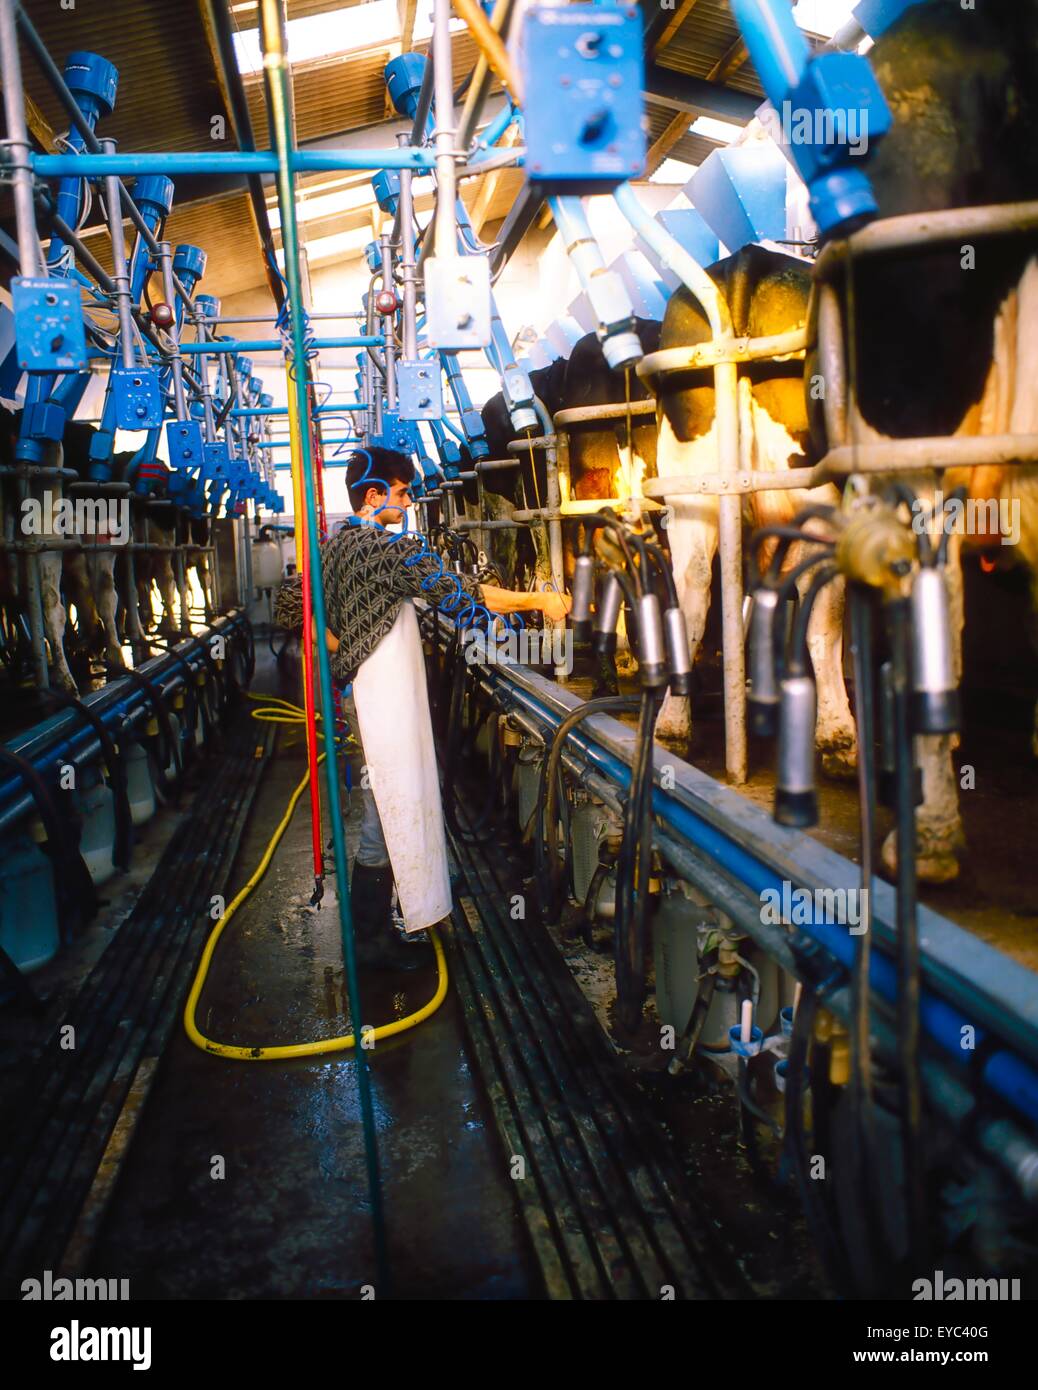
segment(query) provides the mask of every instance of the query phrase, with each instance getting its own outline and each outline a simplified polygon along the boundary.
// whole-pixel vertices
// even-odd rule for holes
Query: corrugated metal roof
[[[100,121],[97,134],[115,139],[127,151],[212,149],[210,119],[224,110],[200,14],[196,3],[158,3],[154,0],[119,0],[118,5],[98,6],[82,3],[66,10],[55,0],[25,0],[25,9],[55,62],[62,67],[68,54],[78,50],[94,51],[114,63],[121,75],[114,114]],[[23,43],[22,58],[24,86],[57,133],[67,129],[69,120]]]
[[[386,65],[398,52],[399,44],[386,44],[375,49],[292,66],[297,141],[302,142],[377,123],[386,116],[386,89],[382,74]],[[267,126],[266,104],[261,76],[248,76],[245,85],[257,143],[264,143]],[[456,86],[475,64],[477,51],[469,35],[455,36],[452,46],[452,64]],[[418,45],[414,51],[425,52],[427,45]],[[496,83],[492,90],[500,90]]]
[[[681,25],[656,55],[656,61],[663,67],[700,78],[706,78],[740,38],[738,27],[732,17],[728,0],[698,0]],[[764,95],[757,74],[748,60],[723,79],[726,85],[754,95]]]
[[[669,157],[697,166],[715,149],[721,147],[720,143],[700,135],[693,135],[686,133],[670,148]],[[672,110],[647,100],[646,105],[647,135],[650,147],[665,130],[674,114]]]
[[[676,30],[656,53],[655,60],[660,66],[695,77],[708,78],[727,56],[731,59],[734,50],[740,55],[736,63],[722,75],[717,73],[715,79],[736,90],[763,97],[763,89],[753,63],[743,55],[740,32],[732,16],[729,0],[694,0],[693,6]],[[825,41],[813,35],[805,34],[809,47],[816,50]]]
[[[365,0],[287,0],[287,18],[289,22],[365,3]],[[258,27],[258,4],[253,0],[251,4],[246,0],[246,4],[232,3],[232,18],[237,28],[243,30]]]

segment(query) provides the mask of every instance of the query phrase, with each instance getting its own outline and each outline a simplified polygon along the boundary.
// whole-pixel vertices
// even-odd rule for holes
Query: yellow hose
[[[264,876],[291,821],[296,805],[309,784],[309,768],[292,793],[283,816],[273,834],[255,871],[222,914],[208,937],[185,1006],[183,1018],[186,1033],[195,1046],[212,1055],[240,1061],[272,1061],[316,1056],[347,1050],[356,1046],[354,1033],[318,1041],[294,1044],[262,1046],[242,1046],[218,1042],[203,1035],[196,1024],[196,1011],[216,947],[228,923]],[[362,1029],[361,1045],[369,1047],[379,1040],[405,1032],[426,1020],[439,1008],[446,995],[448,976],[444,951],[436,931],[429,928],[438,970],[437,987],[431,999],[417,1011],[391,1023]],[[264,702],[252,712],[252,717],[265,722],[300,724],[305,722],[305,713],[300,707],[278,697],[257,695],[247,692],[250,699]],[[323,752],[318,759],[318,765],[325,760]]]

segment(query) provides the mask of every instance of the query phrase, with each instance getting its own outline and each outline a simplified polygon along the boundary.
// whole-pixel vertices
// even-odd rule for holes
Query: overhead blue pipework
[[[36,284],[34,289],[22,277],[12,283],[19,360],[29,373],[15,457],[28,463],[42,463],[46,445],[62,439],[66,419],[79,401],[73,391],[54,397],[59,374],[46,367],[82,370],[87,365],[79,344],[85,348],[78,288],[72,278],[74,250],[58,235],[53,235],[44,267],[52,285]],[[115,106],[119,72],[109,61],[91,52],[77,51],[69,55],[62,77],[79,106],[87,130],[92,133],[100,118],[111,114]],[[78,168],[60,180],[55,201],[56,212],[74,231],[79,227],[89,186]],[[32,331],[33,322],[47,326],[49,315],[66,309],[65,323],[50,336],[50,361],[41,360],[24,346],[34,338],[39,344],[41,335]],[[73,125],[67,140],[77,158],[83,157],[86,135]]]
[[[513,428],[518,432],[533,430],[538,427],[538,418],[533,405],[534,393],[528,374],[516,361],[491,289],[490,296],[490,340],[485,349],[487,360],[499,377]],[[412,120],[416,119],[427,60],[425,55],[410,53],[391,60],[384,72],[387,89],[396,109]],[[462,426],[473,458],[487,457],[487,451],[481,420],[474,411],[455,358],[452,366],[448,366],[448,353],[444,352],[441,357],[455,403],[462,417]],[[454,213],[458,229],[458,244],[463,255],[474,250],[476,239],[467,210],[459,196],[455,203]],[[491,146],[517,117],[514,108],[509,102],[483,135],[484,148]],[[376,178],[376,195],[379,191],[378,178],[387,180],[383,187],[391,190],[390,175],[383,175]],[[433,131],[434,121],[431,113],[426,120],[426,136]],[[395,211],[392,204],[385,205]]]
[[[731,0],[732,11],[767,95],[778,116],[782,131],[782,146],[809,188],[811,211],[823,239],[848,234],[878,213],[870,181],[857,160],[863,152],[859,136],[865,136],[865,149],[879,141],[892,125],[892,115],[866,58],[854,53],[830,52],[813,56],[786,0]]]

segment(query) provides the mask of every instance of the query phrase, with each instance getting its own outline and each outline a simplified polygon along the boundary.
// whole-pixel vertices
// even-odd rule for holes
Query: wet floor
[[[376,1296],[498,1299],[540,1296],[539,1276],[515,1205],[509,1171],[463,1046],[459,1007],[451,992],[439,1012],[413,1032],[376,1043],[370,1058],[392,1284],[388,1290],[377,1276],[358,1099],[356,1062],[348,1052],[320,1060],[245,1063],[218,1059],[195,1049],[178,1027],[149,1099],[89,1272],[129,1278],[133,1298],[352,1298],[371,1285]],[[307,905],[314,884],[305,798],[267,876],[224,934],[198,1014],[199,1027],[209,1038],[238,1043],[281,1043],[335,1036],[348,1030],[333,872],[319,911]],[[242,844],[235,879],[242,882],[259,858],[305,765],[297,734],[290,730],[266,775]],[[366,971],[361,979],[364,1023],[388,1021],[417,1009],[436,989],[432,964],[406,976]],[[347,828],[351,851],[360,814],[357,798]]]

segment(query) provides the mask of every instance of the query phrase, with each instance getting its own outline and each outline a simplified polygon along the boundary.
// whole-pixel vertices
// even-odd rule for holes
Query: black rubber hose
[[[652,805],[654,732],[660,701],[654,692],[645,690],[641,697],[636,751],[629,794],[625,807],[624,836],[618,861],[614,931],[618,1015],[622,1026],[630,1032],[635,1031],[640,1020],[644,1000],[648,910],[652,849]]]
[[[28,760],[0,745],[0,765],[21,777],[45,827],[57,902],[65,941],[71,940],[75,930],[65,924],[69,921],[81,930],[96,911],[97,901],[93,882],[78,847],[78,834],[73,835],[70,821],[63,822],[54,797],[41,774]]]
[[[788,675],[805,675],[811,672],[811,661],[807,638],[808,628],[814,605],[823,588],[838,576],[839,570],[834,564],[820,569],[814,577],[798,609],[792,630],[790,646],[790,658],[785,668]]]
[[[173,732],[169,713],[154,683],[139,670],[126,670],[121,677],[145,692],[155,716],[161,736],[156,740],[155,757],[155,768],[157,789],[166,801],[175,801],[178,795],[178,787],[183,771],[183,767],[179,742]],[[173,778],[167,777],[165,770],[171,760],[174,767]]]
[[[450,695],[448,710],[444,758],[442,762],[444,816],[452,833],[465,844],[485,844],[497,837],[498,803],[497,772],[491,767],[486,801],[478,816],[469,816],[470,827],[462,827],[457,813],[455,784],[457,771],[464,760],[461,754],[466,680],[466,665],[460,631],[456,630],[449,655],[452,661]]]
[[[875,1146],[870,1030],[871,902],[875,841],[876,782],[874,760],[875,728],[873,641],[873,615],[870,592],[853,583],[850,587],[851,652],[854,677],[854,700],[858,745],[858,777],[860,828],[861,882],[866,893],[856,938],[851,986],[851,1076],[860,1143],[858,1159],[866,1175],[871,1172]]]
[[[115,836],[112,855],[112,861],[116,868],[125,871],[129,865],[132,849],[133,825],[129,800],[124,756],[100,716],[80,699],[69,692],[51,689],[46,692],[46,699],[53,705],[71,710],[80,718],[90,725],[97,737],[114,799]]]
[[[603,884],[611,866],[608,862],[600,858],[589,883],[582,909],[581,932],[585,945],[590,949],[594,949],[594,916],[598,898]]]
[[[910,1258],[914,1267],[928,1268],[928,1229],[924,1163],[922,1151],[922,1085],[920,1065],[920,1000],[921,980],[917,912],[915,789],[916,779],[910,708],[910,602],[899,597],[888,604],[891,646],[893,713],[895,741],[895,792],[897,863],[897,967],[898,973],[897,1034],[902,1103],[902,1140]]]
[[[543,759],[537,796],[537,819],[534,840],[542,908],[546,921],[555,922],[561,910],[558,889],[559,863],[555,806],[564,743],[572,729],[584,719],[600,713],[632,712],[639,707],[639,701],[633,697],[609,696],[585,702],[565,716],[556,729],[547,756]]]
[[[686,1066],[692,1063],[716,990],[717,978],[716,970],[710,970],[702,979],[688,1024],[679,1042],[684,1055],[682,1066]]]
[[[221,718],[227,707],[229,696],[223,675],[212,656],[208,646],[208,639],[202,636],[194,636],[192,640],[213,680],[217,696],[216,720]],[[180,655],[174,650],[173,639],[155,639],[156,644],[161,646],[167,653],[180,659]],[[287,640],[291,640],[290,633]]]
[[[747,1058],[739,1057],[737,1089],[740,1115],[740,1130],[748,1161],[755,1176],[763,1187],[775,1201],[785,1201],[790,1195],[787,1183],[783,1178],[781,1168],[777,1173],[770,1169],[761,1151],[757,1130],[759,1126],[769,1129],[777,1139],[783,1140],[783,1128],[757,1105],[750,1093],[750,1082]]]
[[[817,1006],[817,995],[805,985],[795,1016],[787,1063],[785,1121],[786,1145],[810,1230],[824,1266],[839,1291],[850,1292],[852,1285],[841,1244],[832,1226],[821,1192],[826,1183],[812,1177],[804,1124],[804,1093],[809,1048]]]
[[[778,611],[781,615],[785,611],[782,605],[792,597],[797,580],[812,567],[826,561],[831,561],[831,550],[822,550],[804,560],[794,567],[778,586]],[[786,662],[786,653],[784,645],[785,631],[785,622],[776,621],[773,628],[774,660],[776,675],[779,680],[792,673]],[[801,674],[807,674],[810,670],[809,653],[804,645],[805,654],[800,663]],[[795,639],[791,643],[791,650],[796,654],[797,646]],[[806,621],[804,627],[804,642],[806,645]],[[799,617],[804,604],[796,615]],[[831,571],[828,577],[832,577]]]
[[[196,755],[194,736],[199,712],[202,716],[203,730],[203,740],[207,741],[211,728],[211,723],[204,700],[200,699],[195,682],[195,672],[187,659],[187,655],[170,648],[169,654],[172,659],[182,666],[185,672],[185,707],[184,718],[182,722],[184,734],[183,745],[183,755],[185,767],[192,765]]]

